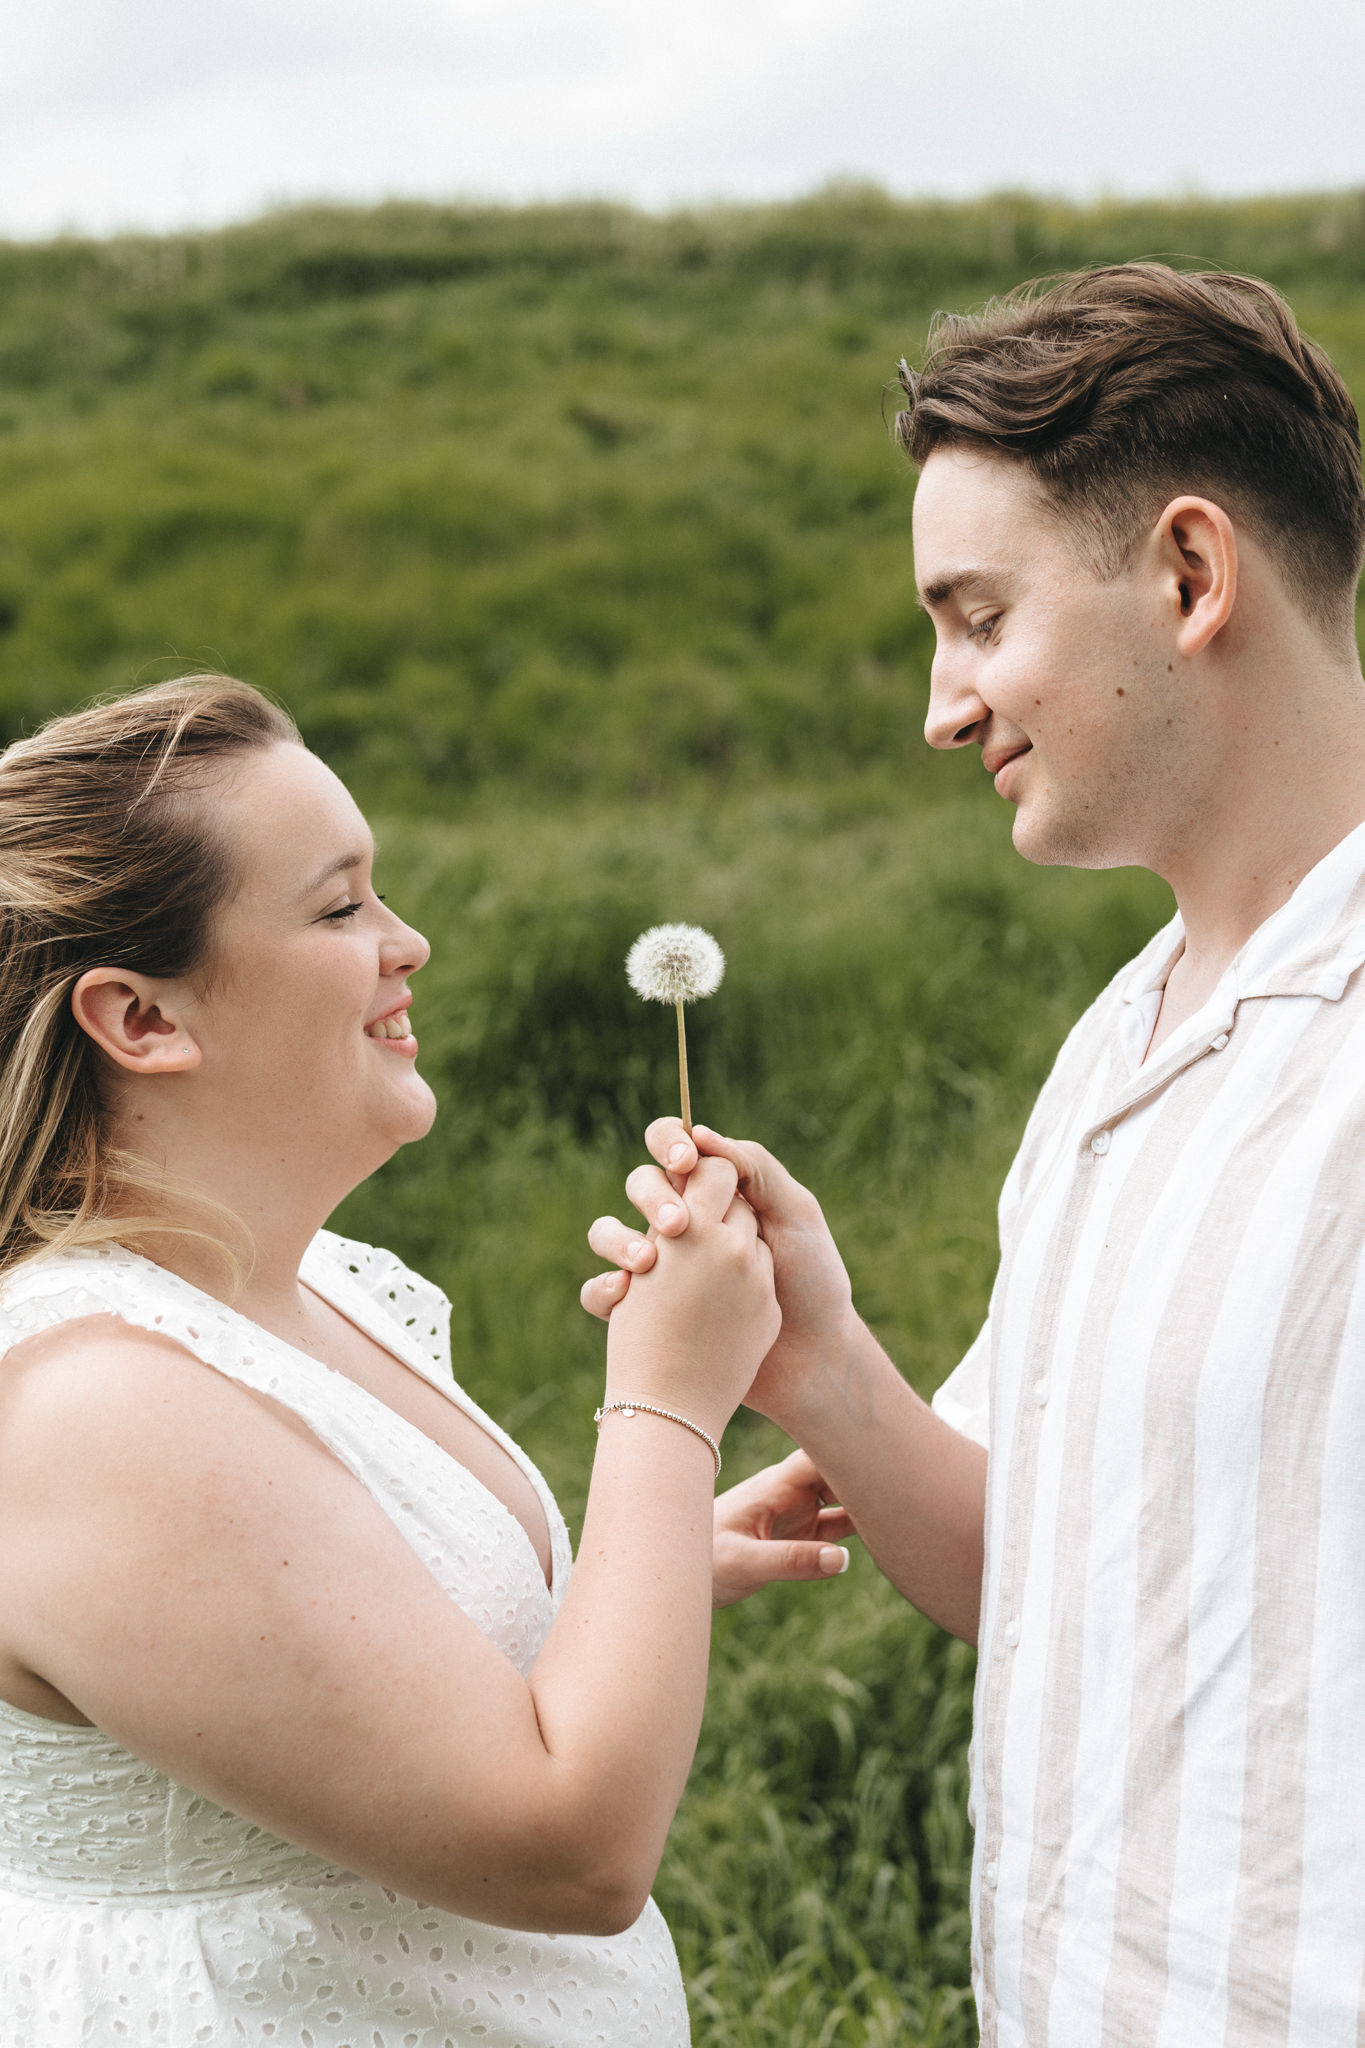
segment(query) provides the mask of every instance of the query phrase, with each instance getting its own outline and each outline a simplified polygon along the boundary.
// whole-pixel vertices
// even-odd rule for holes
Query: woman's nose
[[[396,930],[386,937],[381,946],[381,970],[387,977],[416,973],[430,958],[430,945],[422,934],[400,922]]]

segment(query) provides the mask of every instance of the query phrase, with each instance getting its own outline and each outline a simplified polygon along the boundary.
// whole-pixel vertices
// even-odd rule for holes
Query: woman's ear
[[[1234,528],[1227,514],[1213,501],[1184,496],[1169,503],[1157,523],[1155,534],[1173,604],[1177,607],[1176,640],[1180,653],[1188,657],[1203,651],[1226,624],[1235,606],[1238,576],[1238,546]]]
[[[167,985],[125,970],[95,967],[81,976],[73,988],[71,1002],[76,1022],[106,1054],[127,1071],[142,1075],[189,1071],[201,1064],[202,1054],[196,1042],[170,1012],[171,997]]]

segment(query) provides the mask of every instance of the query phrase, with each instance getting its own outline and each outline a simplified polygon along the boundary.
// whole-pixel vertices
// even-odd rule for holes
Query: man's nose
[[[962,675],[957,663],[940,653],[936,654],[931,673],[931,694],[924,734],[929,745],[938,749],[960,748],[981,741],[991,711],[978,693]]]

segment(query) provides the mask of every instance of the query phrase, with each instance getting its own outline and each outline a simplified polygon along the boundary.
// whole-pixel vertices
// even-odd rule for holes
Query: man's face
[[[979,744],[998,793],[1016,806],[1014,845],[1032,862],[1093,867],[1157,863],[1186,802],[1193,706],[1182,694],[1189,682],[1168,648],[1177,593],[1157,553],[1139,541],[1128,564],[1107,582],[1086,565],[1073,534],[1045,502],[1027,469],[1006,457],[946,447],[930,456],[921,474],[914,509],[915,563],[921,601],[934,621],[937,637],[926,738],[938,748]]]

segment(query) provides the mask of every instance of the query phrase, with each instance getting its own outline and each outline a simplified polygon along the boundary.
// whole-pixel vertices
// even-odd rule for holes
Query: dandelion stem
[[[684,1003],[680,999],[676,1004],[682,1120],[686,1131],[691,1135],[692,1129],[685,1023]]]

